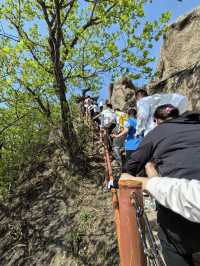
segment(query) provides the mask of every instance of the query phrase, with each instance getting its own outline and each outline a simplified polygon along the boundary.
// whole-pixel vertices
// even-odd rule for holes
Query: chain
[[[133,201],[132,201],[136,211],[136,219],[139,233],[142,244],[143,245],[144,253],[147,257],[150,266],[165,266],[165,264],[160,254],[160,251],[155,238],[152,232],[152,229],[147,217],[147,216],[144,212],[139,200],[137,194],[133,192],[132,197]],[[143,218],[144,223],[142,223],[142,216]]]

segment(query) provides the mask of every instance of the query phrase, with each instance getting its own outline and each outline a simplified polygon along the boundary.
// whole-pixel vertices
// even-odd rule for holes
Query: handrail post
[[[141,183],[131,180],[131,176],[127,174],[123,174],[119,181],[119,217],[120,231],[119,229],[120,235],[120,243],[119,247],[120,251],[120,266],[146,266],[146,259],[142,245],[138,229],[136,217],[136,212],[131,202],[131,196],[132,192],[138,193],[137,194],[142,203],[142,196]]]

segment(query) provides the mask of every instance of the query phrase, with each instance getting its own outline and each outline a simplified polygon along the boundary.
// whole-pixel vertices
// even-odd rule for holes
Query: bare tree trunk
[[[77,145],[77,140],[75,131],[72,120],[69,104],[67,100],[66,95],[67,90],[63,73],[63,69],[64,65],[61,59],[60,53],[62,38],[62,26],[60,14],[62,7],[62,3],[57,0],[54,0],[54,9],[51,14],[52,18],[50,19],[45,1],[41,0],[39,2],[42,7],[44,14],[49,30],[49,46],[51,54],[51,58],[53,65],[53,71],[55,82],[55,89],[58,96],[60,102],[61,118],[63,136],[66,142],[69,149],[70,154],[73,154],[76,149]]]
[[[61,57],[61,49],[63,37],[63,24],[61,16],[61,12],[64,8],[62,1],[57,0],[51,1],[55,4],[51,7],[47,6],[44,0],[38,0],[38,2],[42,8],[44,15],[45,20],[47,24],[49,32],[49,36],[48,40],[49,44],[50,55],[52,63],[54,79],[55,81],[55,91],[60,101],[61,119],[63,136],[65,140],[69,150],[70,154],[74,157],[79,149],[78,144],[76,133],[74,128],[69,104],[66,97],[67,88],[65,82],[64,73],[63,75],[64,64]],[[69,9],[73,5],[73,1],[69,3]],[[72,44],[75,45],[77,36]]]
[[[57,94],[59,98],[60,103],[61,117],[62,130],[63,136],[66,142],[69,149],[71,155],[75,155],[74,154],[77,150],[78,144],[76,135],[73,123],[70,109],[69,104],[66,97],[66,86],[64,80],[63,74],[59,67],[55,67],[54,70],[55,74],[56,86]]]
[[[73,143],[73,139],[75,139],[75,133],[74,126],[73,126],[71,114],[69,104],[66,98],[65,92],[66,90],[64,82],[62,83],[64,84],[59,84],[58,87],[58,96],[59,96],[61,112],[62,126],[63,135],[64,137],[70,145]]]

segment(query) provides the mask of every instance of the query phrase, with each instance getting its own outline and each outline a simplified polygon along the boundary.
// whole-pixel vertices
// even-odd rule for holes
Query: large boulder
[[[125,77],[123,77],[114,83],[113,86],[110,86],[110,100],[113,106],[113,108],[119,108],[122,110],[126,110],[128,107],[136,105],[135,104],[135,92],[137,88],[136,88],[132,82],[132,81]]]
[[[184,16],[179,18],[176,22],[170,25],[168,30],[164,37],[164,42],[161,49],[160,62],[158,66],[158,76],[157,80],[153,83],[149,85],[150,93],[163,92],[178,92],[187,96],[189,100],[189,108],[195,110],[200,110],[200,62],[199,64],[200,55],[200,7],[187,14]]]

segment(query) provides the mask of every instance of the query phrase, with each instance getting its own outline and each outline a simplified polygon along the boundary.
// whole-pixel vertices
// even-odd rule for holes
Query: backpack
[[[101,126],[104,127],[109,127],[112,123],[116,123],[116,116],[114,112],[114,111],[111,110],[111,109],[107,109],[101,112]]]

